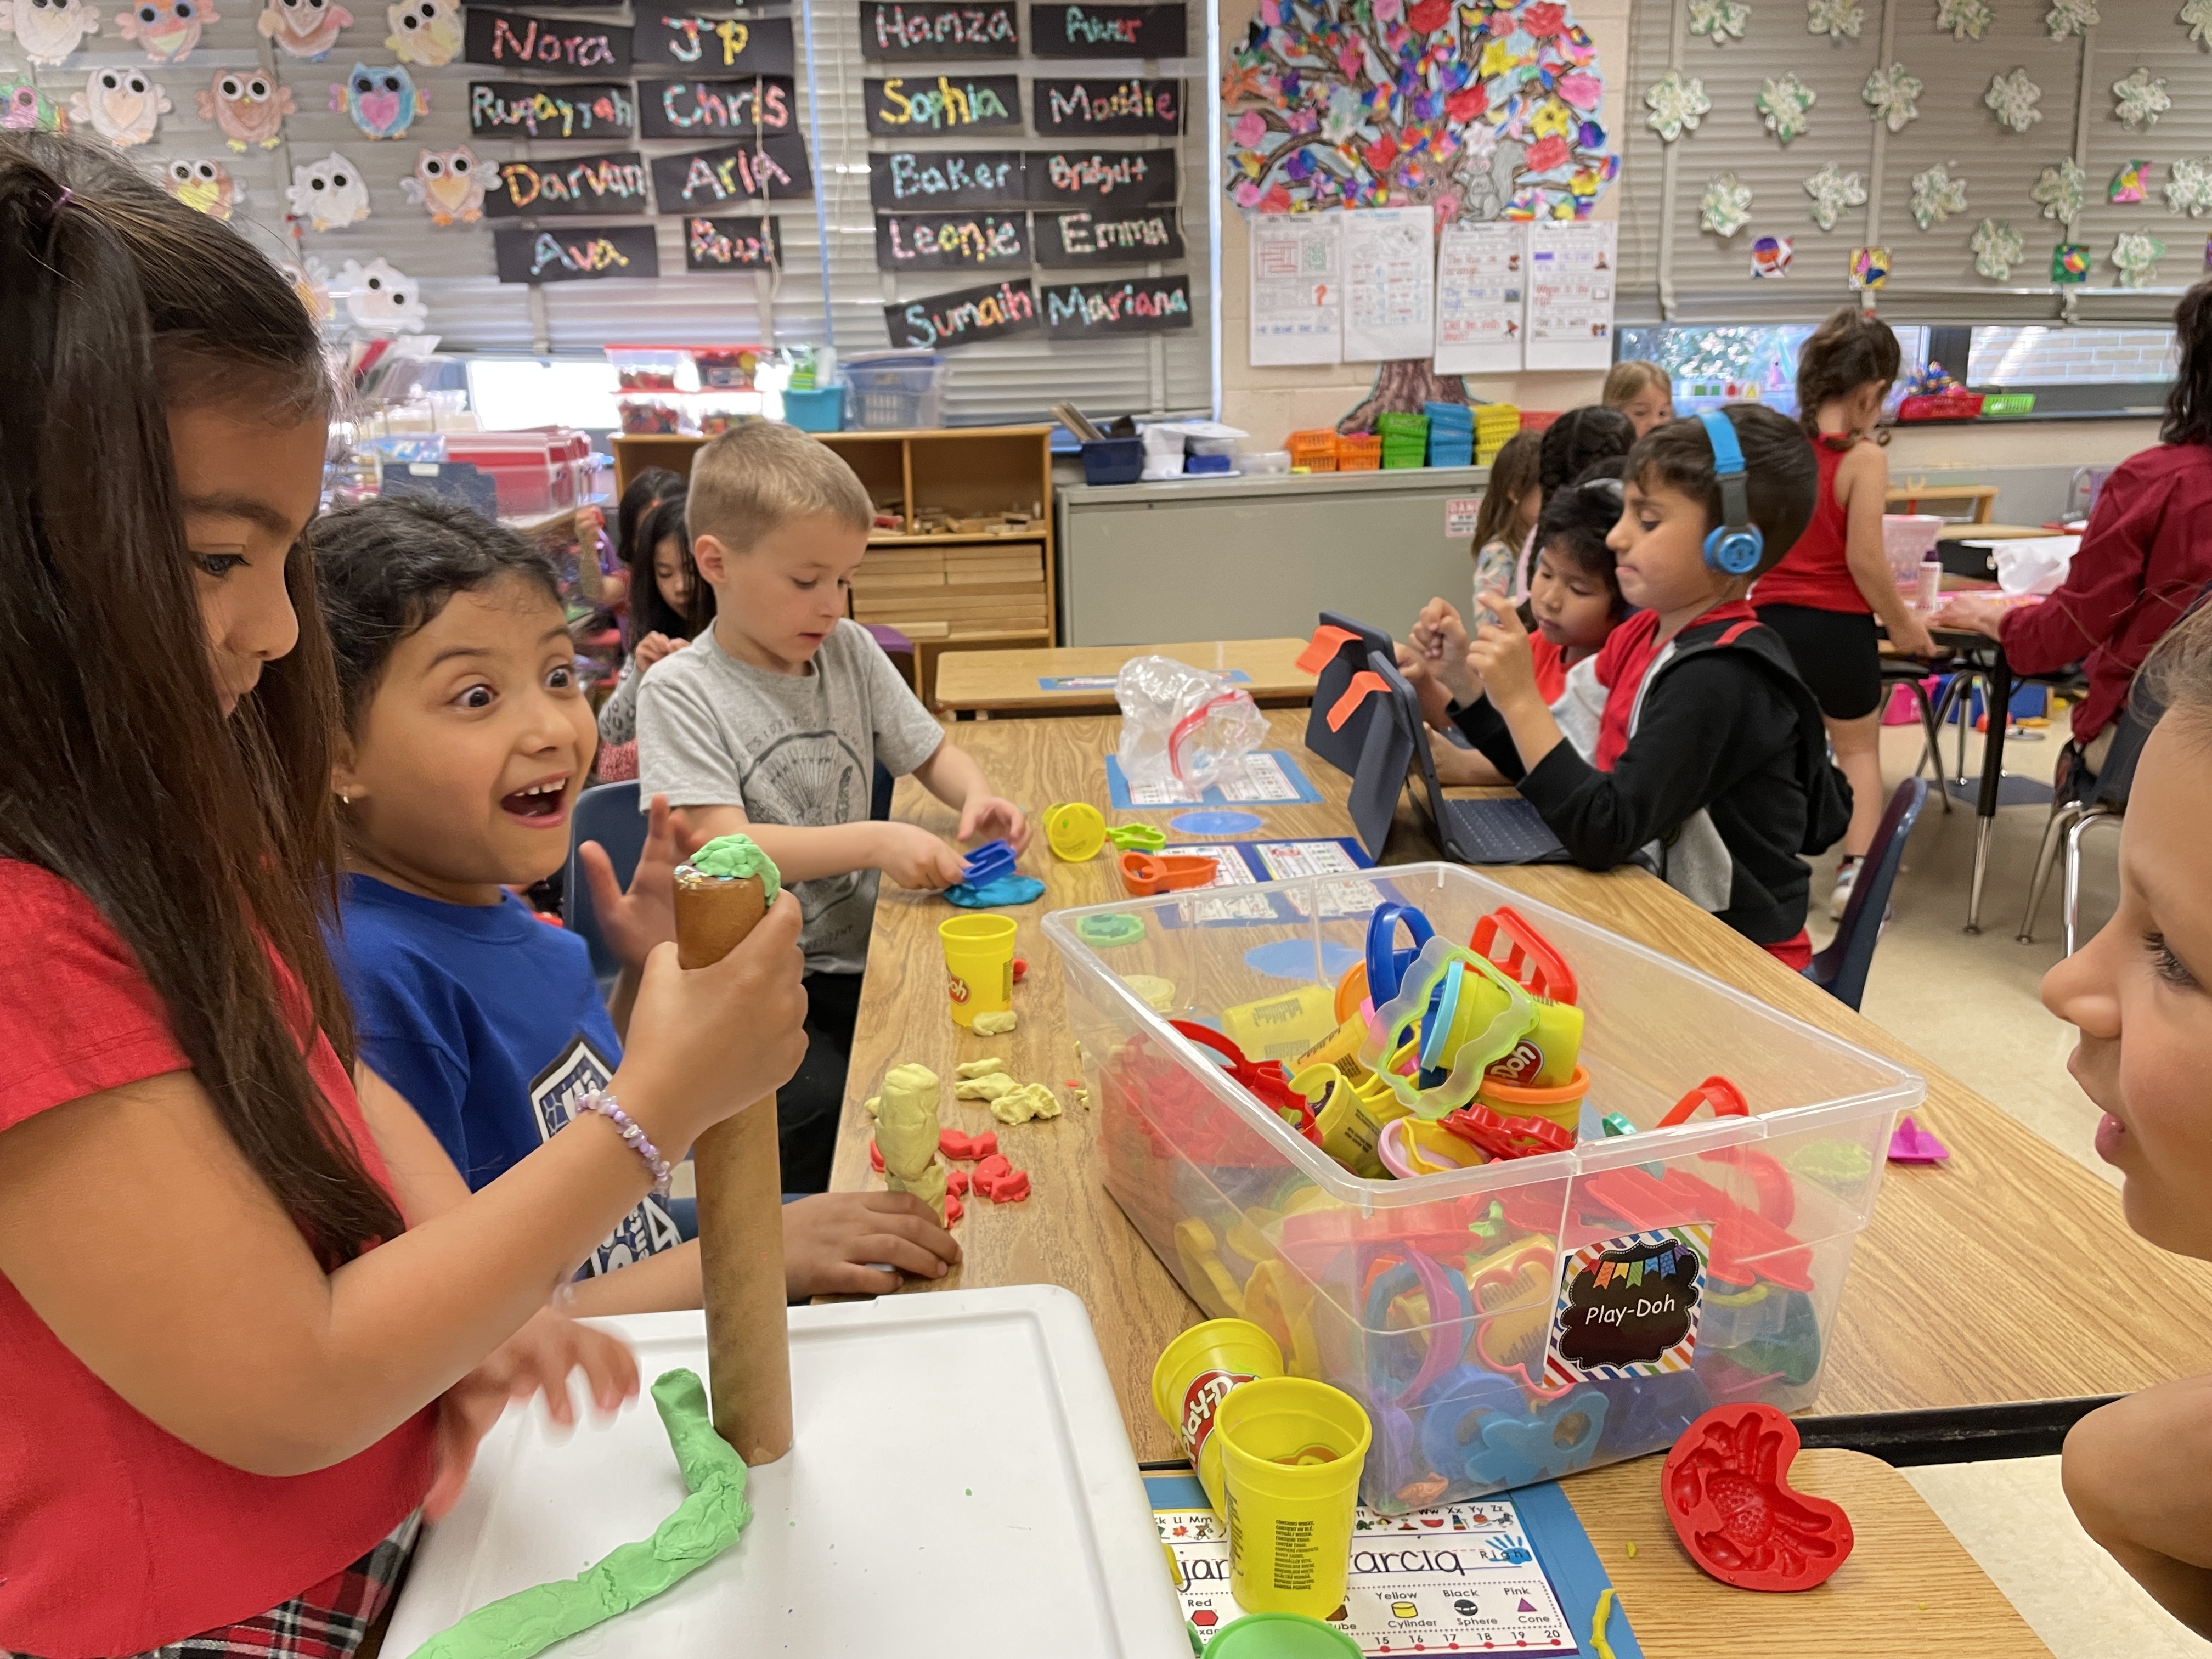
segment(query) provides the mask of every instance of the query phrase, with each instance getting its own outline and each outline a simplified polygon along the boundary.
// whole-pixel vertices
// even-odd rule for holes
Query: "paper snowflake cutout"
[[[2010,222],[1984,217],[1971,240],[1976,271],[1984,276],[2001,282],[2008,278],[2012,265],[2024,258],[2024,240],[2013,228]]]
[[[2185,0],[2179,15],[2179,20],[2188,27],[2191,40],[2209,50],[2212,50],[2212,0]]]
[[[1894,63],[1886,70],[1878,68],[1870,73],[1863,89],[1863,99],[1869,106],[1873,119],[1884,122],[1891,133],[1898,132],[1917,116],[1917,100],[1924,88],[1923,81],[1907,72],[1901,63]]]
[[[2121,80],[2112,83],[2117,118],[2131,128],[2154,125],[2160,115],[2171,107],[2172,100],[2166,90],[2166,82],[2164,78],[2152,78],[2147,68],[2138,67]]]
[[[2055,40],[2066,39],[2100,22],[2098,0],[2052,0],[2045,21],[2049,38]]]
[[[1748,221],[1753,193],[1750,188],[1739,183],[1734,173],[1725,173],[1708,180],[1701,200],[1700,222],[1702,228],[1726,239],[1738,234]]]
[[[2130,231],[2118,235],[2110,261],[2119,270],[2122,286],[2132,289],[2144,287],[2154,273],[2156,263],[2164,256],[2166,248],[2161,240],[2142,231]]]
[[[1911,210],[1917,222],[1923,231],[1956,214],[1965,212],[1966,206],[1965,180],[1950,177],[1947,164],[1937,164],[1911,180]]]
[[[1711,38],[1716,46],[1723,46],[1730,39],[1741,40],[1744,35],[1751,9],[1737,0],[1691,0],[1688,10],[1690,33]]]
[[[1670,69],[1647,88],[1644,99],[1650,111],[1646,123],[1667,142],[1677,141],[1685,131],[1694,131],[1712,106],[1698,77],[1685,78],[1679,70]]]
[[[1858,38],[1864,21],[1864,7],[1852,0],[1807,0],[1808,33],[1826,35],[1832,40]]]
[[[2163,187],[2168,211],[2197,218],[2212,209],[2212,156],[2201,161],[2183,156],[2171,165],[2169,182]]]
[[[1766,127],[1784,146],[1807,131],[1808,124],[1808,112],[1816,100],[1816,94],[1791,72],[1776,79],[1766,79],[1754,101]]]
[[[1804,190],[1813,199],[1811,216],[1822,230],[1832,230],[1847,209],[1863,206],[1869,196],[1857,172],[1844,172],[1832,161],[1804,180]]]
[[[2070,157],[2054,166],[2044,167],[2030,197],[2041,208],[2044,217],[2068,223],[2073,222],[2081,211],[2087,179],[2085,170]]]
[[[1986,0],[1937,0],[1936,31],[1950,31],[1955,40],[1982,40],[1993,20],[1993,13]]]
[[[2031,125],[2043,118],[2036,105],[2041,95],[2041,88],[2029,80],[2024,69],[2016,68],[2008,74],[1994,76],[1984,95],[1984,102],[2000,123],[2017,132],[2025,133]]]

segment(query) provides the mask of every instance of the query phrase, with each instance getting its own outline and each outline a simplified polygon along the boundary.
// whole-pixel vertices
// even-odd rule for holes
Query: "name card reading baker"
[[[769,217],[731,217],[705,216],[688,218],[685,222],[685,256],[687,270],[714,271],[771,269],[781,264],[781,251],[775,219]]]
[[[1043,136],[1179,134],[1183,125],[1180,81],[1175,80],[1039,80],[1033,82],[1036,131]]]
[[[860,21],[862,57],[878,61],[953,59],[1019,55],[1017,0],[985,0],[980,4],[960,3],[958,0],[861,0]]]
[[[599,82],[538,86],[526,82],[473,82],[469,88],[471,135],[556,138],[627,138],[635,132],[637,112],[628,82]]]
[[[803,139],[795,134],[774,136],[757,142],[654,157],[650,163],[654,195],[660,212],[697,214],[732,202],[801,198],[812,195],[813,185]]]
[[[796,58],[792,19],[787,18],[719,19],[641,9],[636,17],[637,58],[641,68],[684,70],[703,74],[728,73],[795,75]]]
[[[1193,327],[1188,278],[1181,275],[1103,283],[1073,283],[1044,288],[1041,292],[1046,333],[1052,339],[1090,338],[1116,335],[1154,333]]]
[[[1023,122],[1020,82],[1018,76],[938,76],[927,78],[896,77],[863,82],[866,131],[875,135],[906,137],[918,133],[1022,129]]]
[[[648,210],[647,168],[640,154],[628,152],[583,157],[510,161],[499,165],[497,186],[486,193],[485,211],[489,217],[582,216],[609,213],[642,214]]]
[[[1187,50],[1188,30],[1185,5],[1034,3],[1030,7],[1032,52],[1041,58],[1155,58],[1182,57]]]
[[[629,27],[581,21],[547,19],[471,7],[465,12],[464,58],[468,64],[574,71],[628,69],[631,62],[632,31]]]
[[[1172,206],[1164,206],[1115,212],[1078,212],[1036,215],[1035,257],[1036,264],[1048,267],[1123,265],[1183,258],[1185,249]]]
[[[1024,204],[1027,199],[1022,151],[921,152],[894,151],[871,155],[869,183],[872,204],[878,210],[973,208]]]
[[[948,348],[1035,332],[1038,325],[1037,298],[1029,278],[935,295],[884,307],[886,327],[893,348]]]
[[[791,77],[758,76],[748,80],[641,81],[636,86],[644,136],[649,138],[692,138],[735,134],[779,133],[794,131],[795,96]]]
[[[1041,204],[1131,206],[1174,202],[1176,195],[1176,166],[1174,150],[1164,149],[1125,152],[1066,150],[1030,154],[1027,158],[1030,199]]]
[[[495,264],[498,280],[505,283],[542,283],[624,278],[654,278],[659,275],[657,241],[651,225],[562,230],[509,227],[494,232]]]
[[[1024,214],[879,215],[876,222],[876,264],[882,270],[920,269],[924,270],[975,269],[1028,264],[1030,258]]]

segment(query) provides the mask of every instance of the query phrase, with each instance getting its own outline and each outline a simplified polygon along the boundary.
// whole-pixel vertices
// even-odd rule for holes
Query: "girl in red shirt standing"
[[[1759,580],[1752,596],[1760,621],[1783,637],[1801,675],[1820,704],[1836,762],[1853,787],[1852,811],[1830,906],[1830,917],[1840,919],[1887,803],[1880,761],[1880,660],[1877,617],[1899,650],[1915,657],[1935,653],[1925,624],[1907,605],[1897,587],[1885,550],[1882,524],[1887,489],[1887,459],[1872,432],[1901,363],[1896,335],[1879,318],[1847,306],[1826,319],[1801,349],[1797,380],[1800,421],[1813,444],[1819,469],[1818,496],[1810,524],[1778,564]]]
[[[456,1498],[477,1439],[513,1396],[543,1390],[556,1419],[570,1419],[567,1376],[580,1365],[603,1410],[636,1390],[635,1366],[619,1345],[548,1310],[554,1291],[659,1174],[618,1130],[632,1121],[671,1158],[727,1109],[788,1078],[802,1050],[797,905],[786,902],[720,969],[680,974],[667,950],[648,969],[631,1026],[635,1056],[576,1122],[483,1192],[432,1215],[433,1142],[402,1101],[351,1074],[352,1030],[318,929],[334,908],[337,842],[331,785],[337,690],[301,532],[318,506],[332,392],[317,327],[277,269],[229,228],[173,201],[103,149],[38,134],[0,135],[0,287],[11,326],[0,350],[0,597],[12,672],[0,726],[0,1650],[45,1659],[94,1659],[193,1640],[196,1652],[346,1659],[387,1599],[421,1516]]]

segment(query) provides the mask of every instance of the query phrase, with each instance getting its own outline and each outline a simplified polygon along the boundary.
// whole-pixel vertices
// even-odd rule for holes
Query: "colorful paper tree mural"
[[[1496,5],[1425,0],[1263,0],[1224,81],[1229,190],[1240,207],[1269,212],[1433,204],[1440,218],[1583,218],[1620,169],[1598,118],[1603,86],[1592,40],[1559,0]]]

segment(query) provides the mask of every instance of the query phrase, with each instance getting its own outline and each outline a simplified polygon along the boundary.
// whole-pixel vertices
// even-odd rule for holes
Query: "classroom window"
[[[1682,325],[1623,327],[1617,331],[1619,356],[1656,362],[1671,374],[1676,412],[1686,415],[1733,401],[1758,400],[1793,418],[1798,414],[1795,383],[1797,353],[1814,326],[1811,323],[1751,326]],[[1908,324],[1897,328],[1906,374],[1920,367],[1928,356],[1929,329]]]

